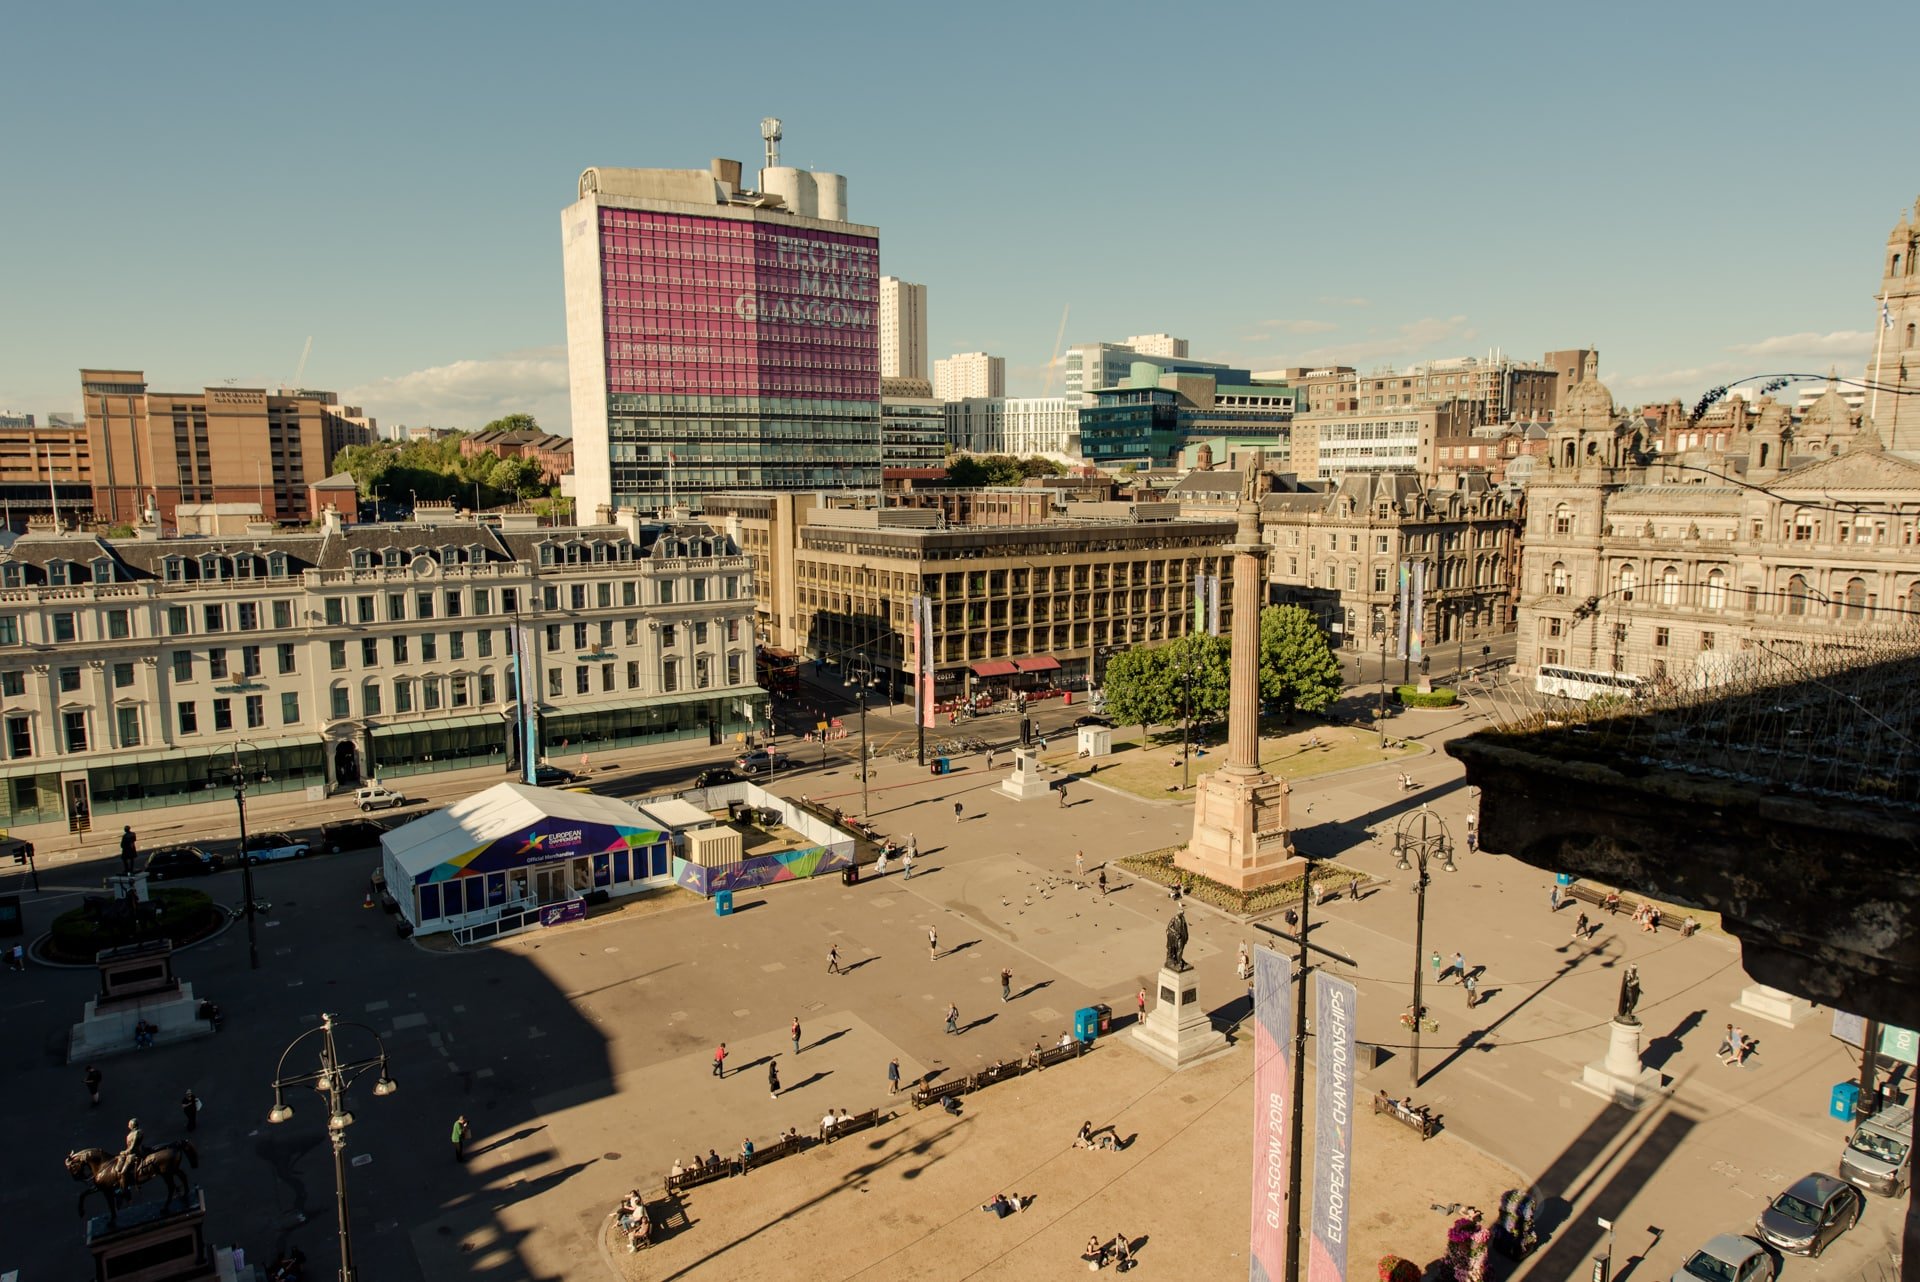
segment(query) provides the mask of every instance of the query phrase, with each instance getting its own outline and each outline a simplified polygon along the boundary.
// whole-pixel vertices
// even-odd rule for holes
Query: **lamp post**
[[[1182,673],[1184,692],[1183,739],[1182,751],[1183,791],[1190,788],[1190,738],[1192,706],[1193,660],[1191,650],[1185,655],[1186,663]]]
[[[856,692],[860,717],[861,753],[860,775],[862,794],[862,820],[870,820],[869,781],[869,756],[867,732],[867,698],[865,689],[862,688]]]
[[[239,826],[239,855],[242,871],[244,910],[247,931],[250,968],[257,970],[260,964],[258,949],[256,904],[253,882],[253,862],[247,849],[246,790],[247,781],[240,759],[240,748],[243,743],[252,748],[248,741],[236,741],[232,753],[230,780],[238,812]]]
[[[352,1082],[372,1068],[380,1071],[373,1090],[375,1097],[390,1096],[399,1088],[388,1072],[388,1060],[381,1038],[365,1025],[338,1021],[330,1014],[322,1013],[320,1027],[301,1034],[282,1053],[272,1085],[275,1099],[267,1120],[272,1124],[281,1124],[292,1118],[294,1110],[285,1101],[284,1092],[287,1087],[310,1085],[328,1101],[327,1128],[333,1153],[340,1260],[338,1282],[356,1282],[357,1272],[353,1261],[346,1180],[345,1132],[355,1119],[346,1106],[345,1094]],[[342,1063],[334,1043],[337,1028],[358,1028],[374,1039],[378,1052],[375,1057]],[[314,1071],[289,1075],[284,1071],[287,1058],[301,1043],[316,1035],[322,1037],[319,1065]]]
[[[1445,872],[1458,871],[1452,857],[1452,840],[1443,821],[1424,804],[1415,811],[1403,816],[1395,831],[1394,848],[1397,869],[1408,870],[1417,864],[1418,874],[1415,880],[1416,902],[1416,927],[1413,962],[1413,1006],[1410,1020],[1412,1036],[1410,1071],[1412,1085],[1419,1086],[1420,1031],[1423,1015],[1424,918],[1426,893],[1429,880],[1428,863],[1430,855],[1438,854]]]

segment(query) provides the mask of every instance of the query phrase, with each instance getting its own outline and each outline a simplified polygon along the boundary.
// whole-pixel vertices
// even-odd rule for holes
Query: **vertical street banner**
[[[1196,634],[1206,631],[1206,612],[1207,578],[1204,573],[1196,572],[1193,581],[1193,617],[1191,631]]]
[[[1426,562],[1412,562],[1412,604],[1409,618],[1411,645],[1409,656],[1416,664],[1424,655],[1424,598],[1426,571]]]
[[[540,750],[538,727],[538,675],[533,669],[536,655],[532,626],[522,625],[515,630],[516,641],[514,657],[516,689],[521,725],[520,737],[522,777],[528,784],[536,784]]]
[[[1221,635],[1221,578],[1218,574],[1208,576],[1209,590],[1209,602],[1208,633],[1215,636]]]
[[[1269,948],[1257,945],[1254,952],[1255,1030],[1253,1173],[1252,1217],[1249,1259],[1249,1282],[1278,1282],[1285,1277],[1292,1245],[1287,1239],[1293,1030],[1293,994],[1290,959]]]
[[[1398,604],[1397,657],[1406,660],[1409,656],[1409,633],[1411,618],[1410,605],[1411,563],[1402,560],[1397,567]]]
[[[1321,971],[1317,976],[1315,1142],[1312,1204],[1307,1263],[1307,1282],[1346,1282],[1354,1091],[1356,987]]]
[[[915,661],[916,710],[921,725],[931,727],[937,724],[934,695],[934,663],[931,653],[933,626],[932,599],[923,595],[913,598],[914,655]]]

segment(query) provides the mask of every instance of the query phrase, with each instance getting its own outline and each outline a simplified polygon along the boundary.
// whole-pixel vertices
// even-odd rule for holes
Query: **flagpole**
[[[1884,288],[1880,299],[1882,324],[1878,327],[1878,334],[1872,381],[1871,399],[1868,418],[1872,419],[1877,416],[1877,402],[1881,369],[1881,363],[1886,330],[1891,327],[1891,318],[1888,312],[1886,303],[1887,293]]]

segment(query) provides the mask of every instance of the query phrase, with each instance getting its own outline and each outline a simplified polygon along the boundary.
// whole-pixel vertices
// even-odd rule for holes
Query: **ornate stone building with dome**
[[[1876,410],[1854,411],[1832,382],[1796,423],[1787,403],[1763,395],[1714,446],[1660,454],[1661,427],[1640,414],[1619,410],[1593,369],[1570,393],[1550,433],[1547,455],[1530,488],[1519,598],[1516,670],[1547,690],[1556,676],[1589,694],[1608,685],[1623,692],[1650,682],[1717,684],[1742,674],[1759,650],[1785,658],[1857,645],[1865,635],[1920,634],[1920,397],[1899,390],[1920,376],[1894,360],[1920,319],[1920,280],[1911,257],[1920,226],[1920,205],[1895,228],[1874,306],[1879,329],[1883,298],[1892,319],[1868,380],[1881,383]]]

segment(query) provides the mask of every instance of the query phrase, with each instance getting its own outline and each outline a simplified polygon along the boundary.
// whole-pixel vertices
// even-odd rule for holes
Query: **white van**
[[[389,789],[376,780],[359,788],[355,795],[355,803],[360,811],[367,812],[375,809],[396,807],[408,804],[408,800],[404,795]]]
[[[1911,1181],[1913,1109],[1909,1106],[1885,1109],[1860,1124],[1841,1156],[1839,1172],[1842,1177],[1867,1192],[1889,1197],[1898,1197],[1904,1194]]]

